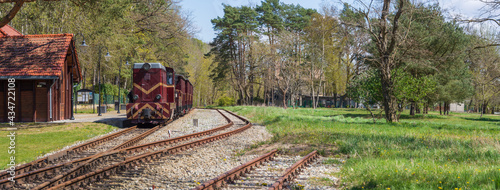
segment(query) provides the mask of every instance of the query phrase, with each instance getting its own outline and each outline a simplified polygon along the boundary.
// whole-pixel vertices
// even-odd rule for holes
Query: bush
[[[232,98],[225,96],[220,97],[217,101],[216,101],[219,107],[220,106],[231,106],[235,105],[235,100]]]

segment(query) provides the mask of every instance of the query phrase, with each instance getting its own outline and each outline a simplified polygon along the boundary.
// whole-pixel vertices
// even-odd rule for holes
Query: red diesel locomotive
[[[159,63],[135,63],[133,67],[133,88],[129,96],[129,102],[127,105],[127,119],[133,124],[159,124],[187,113],[192,107],[192,98],[193,88],[191,83],[183,77],[179,75],[175,75],[174,69],[166,67]]]

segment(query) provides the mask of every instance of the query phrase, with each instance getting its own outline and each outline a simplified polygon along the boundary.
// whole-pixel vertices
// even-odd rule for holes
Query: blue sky
[[[233,6],[250,5],[254,6],[260,4],[261,0],[181,0],[180,4],[184,13],[189,14],[194,26],[197,30],[195,36],[205,42],[210,42],[215,36],[210,20],[218,16],[223,17],[223,3]],[[438,0],[438,1],[442,8],[446,9],[453,15],[459,14],[469,18],[478,16],[478,10],[484,5],[478,0]],[[309,8],[320,9],[322,3],[333,5],[341,5],[338,0],[282,0],[280,1],[289,4],[299,4],[304,7]],[[347,0],[346,2],[351,2],[351,0]]]

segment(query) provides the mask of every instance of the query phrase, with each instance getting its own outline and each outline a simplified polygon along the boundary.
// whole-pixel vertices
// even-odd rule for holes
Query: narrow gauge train
[[[187,113],[192,107],[193,87],[191,83],[181,75],[175,75],[174,69],[166,67],[159,63],[135,63],[133,66],[133,88],[129,95],[129,102],[126,107],[127,118],[131,124],[159,124],[183,115]]]

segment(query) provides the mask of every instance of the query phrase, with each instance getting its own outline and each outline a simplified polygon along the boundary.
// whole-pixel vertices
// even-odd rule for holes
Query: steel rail
[[[145,132],[140,135],[133,138],[111,149],[112,150],[117,150],[128,147],[138,142],[151,134],[155,132],[161,128],[171,123],[173,120],[170,119],[170,120],[165,123],[161,125],[159,125]]]
[[[34,189],[42,189],[53,186],[72,179],[76,176],[80,176],[91,171],[97,168],[93,168],[93,166],[104,162],[113,158],[120,157],[126,157],[130,153],[138,152],[138,151],[146,149],[149,147],[155,147],[169,144],[190,139],[201,134],[205,134],[206,135],[229,127],[233,125],[233,122],[219,111],[219,112],[229,123],[220,127],[213,129],[193,134],[191,134],[171,139],[164,140],[137,146],[122,149],[104,153],[89,159],[86,163],[79,165],[71,170],[63,174],[57,176],[53,178],[49,181],[41,184]]]
[[[53,155],[50,155],[46,157],[42,158],[36,160],[16,167],[15,176],[38,169],[46,167],[50,164],[55,164],[55,161],[59,159],[63,159],[71,155],[87,149],[94,146],[105,142],[113,139],[133,130],[135,130],[138,126],[134,126],[111,134],[110,134],[88,142],[78,145],[62,151]],[[0,173],[0,179],[5,179],[11,176],[10,172],[4,171]]]
[[[231,182],[237,179],[244,174],[250,172],[253,168],[258,166],[268,161],[273,159],[276,154],[278,150],[274,149],[272,151],[252,160],[234,168],[200,185],[193,189],[194,190],[212,190],[217,189],[221,187],[226,183]]]
[[[191,139],[191,138],[195,138],[203,136],[222,130],[226,129],[230,127],[234,124],[233,122],[229,120],[229,123],[219,127],[212,129],[195,133],[177,137],[169,139],[153,142],[145,144],[138,145],[131,147],[121,149],[120,151],[124,151],[128,154],[135,153],[143,150],[166,145],[175,143]]]
[[[60,175],[53,177],[51,181],[45,183],[50,184],[62,180],[60,179],[67,180],[74,178],[72,177],[78,176],[88,171],[92,168],[86,167],[87,165],[94,166],[101,162],[104,162],[110,159],[121,156],[125,157],[131,153],[139,152],[139,151],[150,148],[160,146],[171,144],[197,137],[210,134],[220,130],[223,130],[233,125],[232,121],[219,111],[217,110],[229,123],[220,127],[196,133],[186,135],[179,137],[174,138],[136,146],[122,149],[118,150],[111,150],[87,157],[65,163],[58,164],[50,167],[40,169],[29,173],[25,175],[16,176],[15,180],[18,185],[18,182],[22,182],[26,183],[40,178],[47,175],[53,175],[66,169],[70,166],[77,166],[71,170],[66,172],[65,175]],[[12,184],[6,179],[0,181],[0,188],[10,188],[15,187],[16,184]]]
[[[159,150],[152,152],[139,155],[133,157],[127,158],[123,161],[101,169],[99,169],[72,179],[62,183],[42,184],[34,189],[60,189],[64,188],[75,189],[81,188],[88,184],[92,182],[99,181],[112,175],[117,173],[118,171],[127,170],[128,168],[132,168],[141,164],[152,161],[164,156],[170,155],[181,152],[188,149],[215,141],[241,132],[251,127],[252,125],[251,123],[244,119],[246,125],[235,130],[227,132],[195,141]],[[230,112],[227,112],[229,113],[241,119],[242,118]],[[223,113],[222,115],[228,119]]]
[[[279,190],[283,188],[283,184],[292,180],[302,170],[302,168],[306,166],[311,162],[318,157],[317,151],[315,150],[307,155],[303,158],[297,162],[295,163],[290,167],[285,170],[285,174],[280,177],[268,190]]]
[[[87,170],[88,168],[81,168],[87,165],[94,165],[100,162],[102,162],[118,156],[125,156],[126,153],[135,152],[144,149],[144,145],[139,145],[139,146],[121,149],[119,150],[110,150],[106,151],[80,159],[58,164],[49,167],[41,168],[37,170],[25,173],[18,175],[14,179],[18,185],[20,182],[25,183],[38,179],[42,178],[43,176],[56,174],[71,166],[76,167],[71,170],[66,172],[73,174],[72,176],[78,175],[78,173],[84,172],[81,170]],[[158,141],[156,146],[161,146],[165,144],[169,144],[181,141],[185,138],[184,140],[190,139],[199,134],[209,134],[215,132],[215,131],[224,129],[232,125],[232,123],[221,126],[225,128],[218,128],[205,131],[193,134],[186,135],[178,138],[163,140],[165,141]],[[3,179],[5,180],[0,180],[0,188],[9,188],[14,187],[15,184],[11,184],[8,179]],[[59,179],[65,175],[58,175],[53,178]],[[154,147],[153,143],[147,143],[148,147]],[[146,136],[140,136],[139,138],[143,139]],[[122,145],[115,146],[118,147],[124,145],[125,143],[120,144]],[[149,130],[143,134],[150,132],[152,132]],[[167,122],[165,126],[172,121]],[[136,142],[137,137],[133,139]],[[230,121],[227,117],[226,121]],[[127,141],[130,142],[131,140]]]

